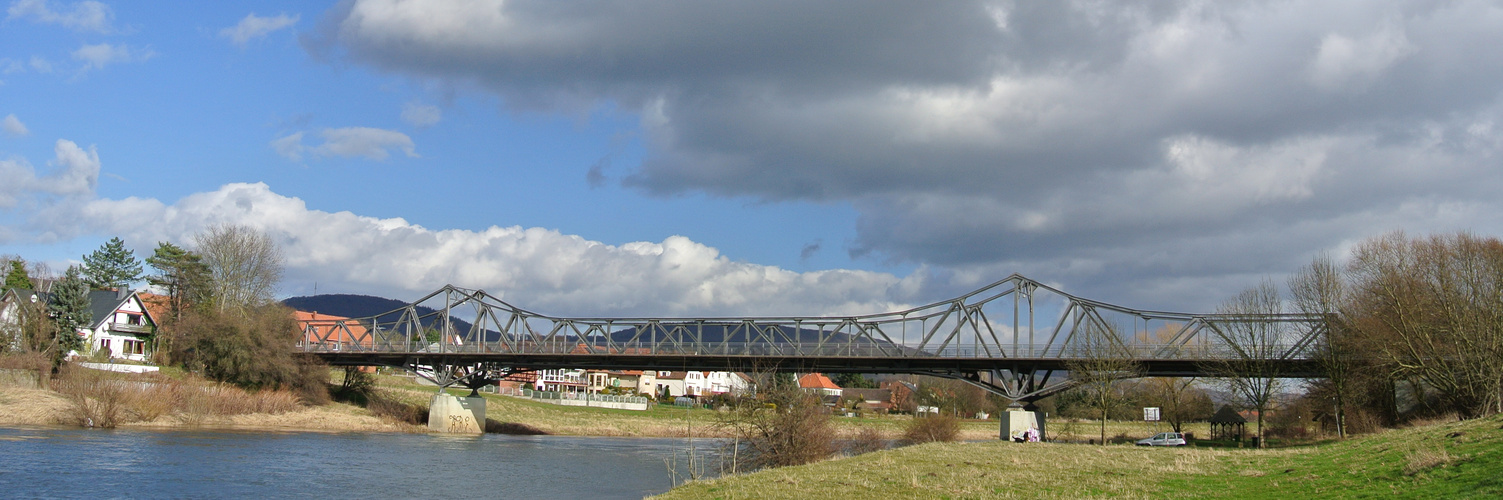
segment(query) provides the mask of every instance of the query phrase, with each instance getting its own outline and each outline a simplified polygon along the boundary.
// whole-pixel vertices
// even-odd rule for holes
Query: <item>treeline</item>
[[[18,257],[5,258],[0,267],[7,270],[5,287],[45,291],[49,300],[33,304],[20,300],[18,319],[0,332],[0,353],[23,356],[44,356],[51,360],[54,373],[71,350],[86,356],[109,357],[108,352],[93,352],[79,335],[64,334],[78,331],[89,319],[88,289],[127,287],[144,279],[165,295],[164,314],[153,315],[157,329],[149,339],[156,364],[177,366],[210,379],[249,389],[288,389],[296,391],[309,404],[327,401],[327,367],[315,359],[293,353],[299,331],[291,310],[272,299],[283,272],[283,253],[268,235],[247,226],[216,225],[192,236],[192,250],[162,241],[144,261],[150,273],[120,239],[115,237],[98,250],[83,257],[84,265],[71,267],[59,278],[43,265],[29,264]]]
[[[1469,419],[1503,412],[1503,241],[1464,233],[1419,237],[1397,232],[1361,242],[1343,267],[1324,255],[1316,259],[1289,280],[1295,305],[1303,311],[1328,316],[1330,333],[1320,347],[1328,378],[1317,381],[1305,395],[1308,404],[1334,405],[1340,425],[1355,420],[1378,420],[1389,426],[1409,419],[1451,415]]]

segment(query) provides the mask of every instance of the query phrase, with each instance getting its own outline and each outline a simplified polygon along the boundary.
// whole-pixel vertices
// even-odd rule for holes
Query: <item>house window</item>
[[[143,325],[143,316],[139,315],[129,314],[126,317],[126,323],[130,325]]]

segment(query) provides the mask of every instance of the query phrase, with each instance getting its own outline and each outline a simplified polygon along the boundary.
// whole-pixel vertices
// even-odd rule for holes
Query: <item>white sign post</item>
[[[1144,407],[1144,420],[1150,422],[1155,422],[1160,421],[1161,409],[1158,407]]]

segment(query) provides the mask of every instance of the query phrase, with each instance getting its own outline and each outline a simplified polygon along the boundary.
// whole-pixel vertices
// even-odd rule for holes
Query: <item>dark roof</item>
[[[1223,406],[1210,420],[1211,423],[1246,423],[1246,419],[1239,415],[1238,412],[1233,409],[1229,406]]]
[[[885,402],[891,400],[891,389],[844,389],[842,394],[848,398],[854,396],[867,401],[876,401]]]
[[[135,292],[128,292],[121,298],[118,292],[113,290],[91,290],[89,294],[91,319],[88,329],[96,329],[133,296]],[[50,300],[50,292],[35,292],[31,290],[13,288],[6,291],[13,293],[18,297],[28,297],[34,294],[38,296],[39,300],[46,301]],[[143,313],[151,324],[155,324],[149,312],[144,312],[145,308],[143,303]]]

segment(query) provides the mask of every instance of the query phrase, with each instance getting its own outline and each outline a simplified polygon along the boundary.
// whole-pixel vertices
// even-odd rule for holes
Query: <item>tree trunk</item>
[[[1261,409],[1258,410],[1257,425],[1258,426],[1257,433],[1257,444],[1256,448],[1261,449],[1265,447],[1265,442],[1263,425],[1264,419],[1264,411]]]
[[[1105,434],[1106,436],[1106,418],[1107,414],[1104,408],[1101,415],[1100,427],[1101,445],[1104,446],[1106,445]]]

